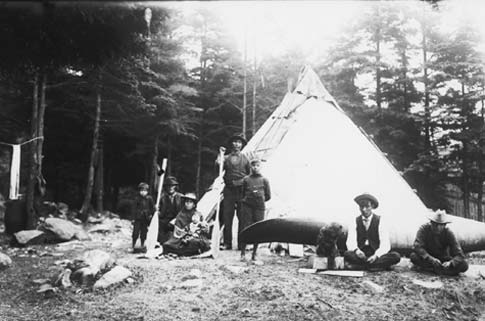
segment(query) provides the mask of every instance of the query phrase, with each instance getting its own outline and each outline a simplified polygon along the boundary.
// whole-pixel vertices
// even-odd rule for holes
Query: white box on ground
[[[328,258],[326,257],[313,256],[313,269],[320,270],[327,270],[328,268]]]
[[[304,256],[303,245],[301,244],[297,244],[289,243],[289,255],[292,257],[302,257]]]

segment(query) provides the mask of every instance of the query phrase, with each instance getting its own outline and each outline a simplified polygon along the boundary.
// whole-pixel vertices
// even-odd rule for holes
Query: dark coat
[[[152,196],[148,195],[144,197],[138,194],[135,198],[134,203],[132,216],[134,220],[142,220],[149,221],[155,210],[154,202],[153,201]]]
[[[183,206],[182,198],[182,194],[178,192],[174,192],[173,201],[167,193],[163,193],[161,196],[159,208],[159,219],[160,225],[167,226],[170,221],[174,219],[181,210]]]
[[[460,262],[464,261],[464,254],[460,245],[452,231],[447,226],[440,235],[436,235],[432,232],[431,223],[426,223],[419,228],[414,244],[414,250],[422,259],[426,260],[432,257],[436,258],[443,262],[452,259],[453,261]]]

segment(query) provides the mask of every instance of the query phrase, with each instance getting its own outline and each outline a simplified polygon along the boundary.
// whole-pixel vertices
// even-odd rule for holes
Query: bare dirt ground
[[[414,272],[405,264],[392,271],[367,273],[362,278],[340,277],[298,273],[298,268],[307,267],[307,260],[278,256],[269,252],[267,248],[261,249],[259,258],[264,264],[260,266],[239,261],[239,253],[235,251],[225,251],[216,259],[170,259],[156,260],[140,259],[138,254],[129,253],[130,239],[127,230],[107,235],[93,235],[92,241],[14,248],[9,247],[5,236],[0,234],[2,250],[14,260],[12,266],[0,272],[0,320],[223,320],[481,320],[485,320],[485,282],[484,278],[456,277],[438,277]],[[39,286],[32,281],[41,278],[55,279],[62,269],[54,262],[65,259],[72,259],[82,252],[96,248],[115,254],[118,264],[126,267],[134,273],[134,283],[124,283],[102,291],[93,291],[90,287],[61,289],[57,292],[37,293]],[[445,286],[438,289],[430,289],[414,284],[412,280],[431,281],[441,281]],[[485,253],[470,256],[470,263],[485,264]],[[371,281],[382,287],[383,291],[378,292],[366,285],[364,281]]]

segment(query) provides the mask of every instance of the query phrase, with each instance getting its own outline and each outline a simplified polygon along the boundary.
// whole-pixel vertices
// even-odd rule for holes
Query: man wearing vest
[[[167,176],[164,182],[164,190],[161,196],[159,208],[159,225],[158,242],[162,244],[167,241],[170,237],[173,230],[173,225],[169,224],[177,215],[183,207],[182,200],[182,194],[176,191],[179,184],[176,178],[172,176]]]
[[[239,203],[242,197],[242,185],[244,177],[250,174],[250,163],[248,158],[245,154],[241,153],[243,146],[247,143],[245,139],[242,135],[234,135],[229,139],[228,144],[231,148],[231,153],[224,156],[224,160],[223,167],[225,172],[224,179],[225,187],[223,193],[224,198],[223,202],[224,242],[224,249],[232,249],[232,228],[235,210],[238,218],[239,218],[240,203]],[[220,152],[225,152],[225,147],[220,147]],[[215,164],[220,164],[219,156]]]
[[[363,194],[356,197],[354,200],[359,206],[361,214],[355,220],[355,225],[349,227],[347,242],[347,250],[344,254],[346,268],[353,269],[381,270],[388,269],[400,261],[400,255],[396,252],[390,252],[390,241],[388,233],[382,221],[380,216],[373,213],[373,209],[377,208],[379,204],[377,199],[373,195],[367,194]]]

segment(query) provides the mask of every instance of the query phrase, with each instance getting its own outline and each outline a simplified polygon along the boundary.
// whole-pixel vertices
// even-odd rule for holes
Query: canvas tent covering
[[[430,211],[379,149],[346,115],[327,91],[316,74],[309,66],[302,68],[295,90],[287,93],[280,105],[247,144],[243,152],[254,153],[263,159],[262,172],[269,179],[272,190],[272,200],[267,203],[266,218],[285,217],[308,219],[317,222],[339,222],[347,226],[360,212],[353,200],[356,195],[366,192],[375,195],[381,205],[374,211],[383,217],[387,223],[393,248],[411,248],[418,228],[425,221]],[[485,249],[485,224],[463,218],[453,217],[452,227],[466,250]],[[214,201],[220,194],[223,184],[219,178],[214,185],[214,189],[202,198],[199,209],[208,214],[213,209]]]

